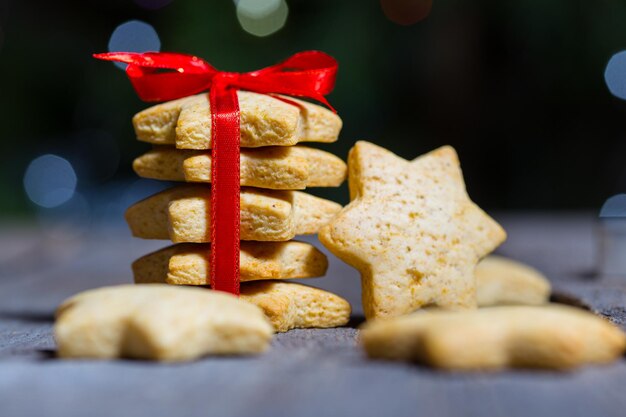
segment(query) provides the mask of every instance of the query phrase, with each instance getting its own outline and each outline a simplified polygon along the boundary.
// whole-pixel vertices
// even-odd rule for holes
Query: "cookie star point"
[[[468,198],[457,155],[452,147],[446,146],[421,156],[412,161],[408,161],[379,146],[366,142],[358,142],[350,152],[349,161],[351,203],[320,232],[320,240],[333,253],[359,270],[362,276],[363,304],[367,318],[398,316],[431,304],[447,308],[474,308],[476,304],[476,291],[473,270],[479,259],[495,249],[505,238],[505,231]]]

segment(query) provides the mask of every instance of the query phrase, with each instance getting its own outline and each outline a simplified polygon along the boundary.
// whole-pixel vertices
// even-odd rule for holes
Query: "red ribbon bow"
[[[128,63],[126,73],[138,95],[144,101],[167,101],[209,90],[212,126],[211,221],[211,241],[210,284],[212,289],[239,294],[240,206],[240,115],[236,90],[240,89],[261,93],[284,94],[311,98],[324,104],[334,111],[324,96],[333,90],[338,66],[335,59],[325,53],[317,51],[305,51],[294,55],[280,63],[260,70],[246,73],[221,72],[200,58],[184,54],[151,52],[145,53],[114,52],[93,55],[98,59]]]

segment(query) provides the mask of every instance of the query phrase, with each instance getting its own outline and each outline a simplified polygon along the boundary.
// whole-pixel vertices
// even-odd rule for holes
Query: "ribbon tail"
[[[212,145],[211,200],[211,239],[210,284],[212,289],[239,295],[240,237],[240,115],[236,89],[226,87],[221,84],[216,84],[211,89],[209,95],[211,110],[212,129],[211,136]]]

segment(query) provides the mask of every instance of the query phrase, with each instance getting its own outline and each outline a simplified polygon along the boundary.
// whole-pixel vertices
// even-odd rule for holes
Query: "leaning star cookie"
[[[201,289],[153,284],[140,286],[128,285],[102,288],[81,293],[65,301],[58,309],[54,332],[58,348],[58,356],[66,358],[113,358],[122,357],[168,361],[178,361],[194,359],[209,354],[219,355],[250,354],[264,352],[268,347],[273,331],[261,309],[232,295]]]
[[[581,309],[553,304],[548,306],[507,306],[486,308],[468,312],[457,312],[438,310],[426,310],[390,320],[381,320],[366,324],[361,332],[361,341],[368,355],[375,358],[416,361],[440,368],[463,370],[518,367],[565,369],[587,364],[598,364],[610,362],[622,355],[626,346],[626,337],[620,329],[607,320]]]
[[[238,91],[240,114],[241,147],[277,146],[290,146],[300,142],[334,142],[337,138],[342,125],[341,119],[334,113],[326,108],[290,97],[279,98],[269,95],[243,91]],[[133,119],[133,123],[138,140],[156,144],[174,145],[180,149],[211,149],[211,115],[208,94],[201,94],[168,102],[151,107],[135,115]]]
[[[315,233],[335,215],[341,208],[339,204],[298,191],[263,190],[255,188],[241,188],[241,219],[240,233],[242,240],[275,241],[286,241],[291,239],[297,234],[308,234]],[[210,241],[209,209],[210,205],[210,188],[203,185],[181,185],[158,193],[131,206],[126,213],[126,220],[134,236],[147,239],[170,239],[174,242],[189,242],[200,243]]]
[[[321,242],[334,254],[361,271],[364,312],[367,318],[398,316],[429,305],[451,308],[476,308],[476,291],[473,271],[480,258],[492,251],[505,239],[505,231],[468,198],[456,153],[451,147],[443,147],[411,161],[407,161],[382,148],[367,142],[358,142],[349,153],[349,181],[351,201],[332,221],[321,229],[319,235]]]
[[[269,319],[277,332],[283,332],[296,328],[326,328],[344,326],[349,320],[351,309],[350,304],[344,299],[327,291],[292,282],[256,281],[241,284],[241,298],[260,307]]]
[[[307,243],[295,241],[281,242],[264,242],[242,241],[240,248],[240,277],[242,282],[257,280],[296,278],[305,278],[323,276],[326,272],[328,264],[326,256],[313,246]],[[144,256],[135,261],[132,266],[134,277],[136,283],[163,283],[179,285],[207,285],[210,281],[208,276],[210,253],[210,244],[203,244],[184,243],[167,247]]]
[[[477,290],[477,301],[479,306],[485,306],[513,304],[539,305],[548,303],[551,291],[551,285],[545,276],[535,269],[527,265],[499,256],[489,256],[479,262],[475,270]]]
[[[344,162],[334,155],[321,150],[300,146],[292,147],[267,147],[255,149],[242,148],[240,156],[240,180],[242,186],[252,186],[261,188],[294,190],[309,187],[337,187],[345,180],[347,168]],[[135,159],[133,166],[136,173],[142,177],[162,180],[211,183],[212,158],[210,151],[178,150],[172,147],[160,146]]]

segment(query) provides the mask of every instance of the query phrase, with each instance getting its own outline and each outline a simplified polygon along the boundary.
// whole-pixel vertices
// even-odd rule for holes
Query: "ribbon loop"
[[[205,61],[195,56],[186,54],[159,52],[136,53],[118,52],[95,54],[94,58],[110,61],[115,61],[129,64],[126,71],[133,86],[142,100],[152,102],[171,100],[198,93],[210,89],[215,78],[227,80],[223,87],[232,87],[260,93],[276,93],[310,98],[320,102],[335,111],[324,97],[331,92],[334,86],[338,67],[336,60],[328,54],[318,51],[307,51],[298,53],[275,65],[255,71],[244,73],[221,72]]]
[[[318,101],[335,111],[324,96],[330,93],[334,87],[338,65],[335,59],[321,51],[306,51],[298,53],[275,65],[247,73],[223,72],[196,56],[176,53],[149,52],[145,53],[117,52],[93,55],[98,59],[127,63],[126,73],[138,95],[143,101],[154,102],[172,100],[209,90],[212,123],[211,226],[210,284],[212,289],[239,294],[240,170],[239,160],[240,132],[240,114],[236,91],[240,89],[267,94],[283,94],[310,98]]]

